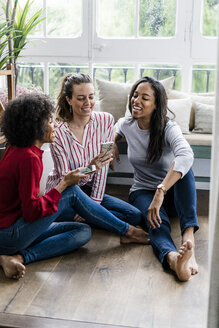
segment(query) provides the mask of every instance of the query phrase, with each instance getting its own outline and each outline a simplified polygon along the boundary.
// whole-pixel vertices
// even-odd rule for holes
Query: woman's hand
[[[90,163],[87,165],[95,165],[97,171],[113,160],[113,154],[100,153],[98,156],[94,157]]]
[[[149,225],[150,228],[154,229],[157,227],[159,228],[162,221],[160,217],[159,211],[164,199],[164,192],[161,190],[157,190],[151,203],[148,209],[148,213],[147,217]]]
[[[83,178],[87,178],[87,175],[85,174],[80,174],[80,172],[81,168],[77,168],[79,169],[73,170],[71,171],[66,174],[63,179],[67,184],[69,186],[76,184],[78,184]]]
[[[69,172],[68,172],[55,188],[59,193],[63,192],[66,188],[75,184],[78,184],[82,179],[87,178],[87,175],[83,174],[80,174],[80,168],[77,169]]]

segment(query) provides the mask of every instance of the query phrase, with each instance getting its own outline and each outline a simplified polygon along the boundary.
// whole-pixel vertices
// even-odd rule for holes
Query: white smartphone
[[[96,166],[94,165],[89,165],[89,166],[81,168],[81,170],[77,173],[80,174],[86,174],[88,175],[93,173],[96,172]]]
[[[107,155],[114,152],[113,151],[114,142],[105,142],[107,143],[103,143],[101,144],[101,148],[100,153],[106,152],[105,153],[106,155],[107,153]]]

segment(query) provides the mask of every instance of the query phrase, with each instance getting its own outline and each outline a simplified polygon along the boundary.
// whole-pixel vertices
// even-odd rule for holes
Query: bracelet
[[[164,194],[165,196],[167,192],[167,190],[163,184],[159,184],[157,187],[158,190],[162,190]]]

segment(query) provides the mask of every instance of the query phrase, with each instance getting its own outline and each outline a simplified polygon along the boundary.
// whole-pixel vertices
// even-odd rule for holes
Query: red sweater
[[[57,205],[62,195],[55,189],[51,189],[48,193],[41,197],[38,197],[39,191],[40,181],[43,169],[42,158],[43,151],[35,146],[33,146],[26,148],[19,148],[15,146],[9,146],[5,152],[0,164],[0,228],[10,227],[19,217],[23,217],[27,222],[32,222],[40,218],[48,216],[57,211]]]

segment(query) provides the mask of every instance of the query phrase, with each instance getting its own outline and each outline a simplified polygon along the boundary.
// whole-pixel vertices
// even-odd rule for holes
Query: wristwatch
[[[162,183],[158,185],[157,188],[157,189],[161,189],[163,191],[164,195],[168,192],[167,191],[164,185]]]

